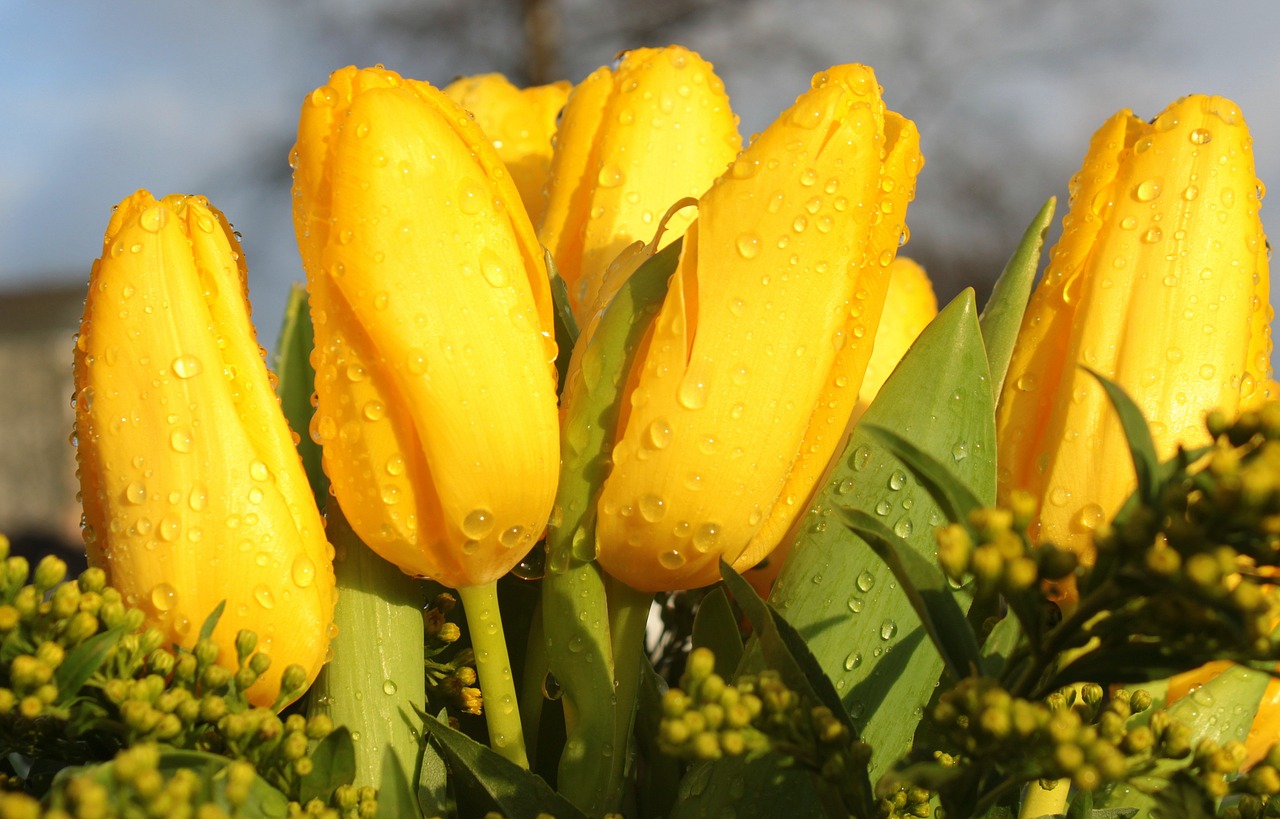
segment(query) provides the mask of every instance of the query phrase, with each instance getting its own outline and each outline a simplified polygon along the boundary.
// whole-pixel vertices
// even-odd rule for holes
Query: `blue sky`
[[[301,277],[290,221],[286,157],[300,101],[331,69],[349,63],[386,62],[405,73],[443,84],[455,73],[506,68],[488,62],[501,48],[477,49],[444,31],[437,46],[397,63],[404,49],[382,51],[376,39],[335,36],[334,21],[359,21],[358,4],[324,0],[329,16],[320,22],[299,2],[209,2],[0,0],[0,292],[85,281],[112,205],[141,186],[155,193],[204,192],[243,233],[259,330],[271,347],[288,282]],[[1280,3],[1257,0],[1209,5],[1188,0],[1124,4],[1141,11],[1122,30],[1090,29],[1087,17],[1099,4],[1052,4],[1061,12],[1019,15],[1019,2],[878,4],[843,0],[742,1],[733,19],[694,19],[676,33],[716,64],[741,115],[743,135],[759,129],[807,85],[808,75],[836,61],[873,63],[891,104],[919,122],[929,162],[911,220],[914,241],[961,242],[975,233],[953,203],[931,193],[950,161],[991,161],[1023,223],[1049,194],[1063,194],[1095,127],[1123,106],[1149,118],[1174,98],[1193,91],[1222,94],[1240,102],[1253,129],[1261,178],[1280,191],[1280,53],[1270,39],[1280,27]],[[574,81],[626,44],[613,35],[589,38],[571,28],[592,0],[563,0],[568,39],[574,42],[567,73]],[[935,31],[896,18],[909,12],[938,23]],[[1263,209],[1264,222],[1279,223],[1269,201]],[[949,138],[967,150],[937,150]],[[1005,156],[1024,164],[1007,169],[998,165]],[[937,55],[952,43],[954,55]]]

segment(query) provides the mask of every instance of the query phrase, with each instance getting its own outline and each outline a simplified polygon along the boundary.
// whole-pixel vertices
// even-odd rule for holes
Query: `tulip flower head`
[[[291,664],[301,665],[313,681],[325,659],[335,598],[331,547],[251,325],[242,252],[224,217],[201,197],[170,196],[158,201],[141,190],[119,204],[106,231],[101,259],[95,262],[75,352],[77,458],[84,508],[84,533],[91,563],[102,566],[129,603],[142,607],[173,642],[191,649],[204,619],[225,599],[226,606],[214,634],[223,664],[236,668],[235,636],[243,628],[258,632],[260,650],[272,657],[271,669],[248,693],[256,704],[271,705],[279,692],[282,671]]]
[[[1071,183],[1072,203],[1061,238],[1025,315],[997,411],[1000,492],[1003,503],[1015,489],[1025,490],[1040,500],[1038,537],[1072,549],[1087,563],[1092,561],[1091,533],[1114,514],[1136,484],[1121,427],[1099,384],[1078,365],[1084,365],[1121,384],[1148,418],[1160,458],[1169,458],[1178,447],[1208,443],[1202,418],[1215,407],[1229,413],[1265,395],[1271,347],[1267,245],[1259,217],[1261,189],[1255,175],[1250,136],[1238,106],[1222,97],[1189,96],[1173,104],[1149,124],[1121,110],[1095,134],[1081,170]]]
[[[572,87],[567,81],[520,89],[498,73],[459,78],[444,88],[443,92],[471,114],[485,134],[489,137],[510,173],[533,224],[538,226],[546,209],[545,187],[550,176],[553,137],[558,116]]]
[[[334,493],[353,529],[376,552],[405,571],[457,587],[489,583],[509,571],[537,541],[550,513],[557,478],[558,436],[551,297],[542,255],[512,178],[476,122],[438,89],[382,69],[336,71],[303,105],[295,157],[295,224],[311,295],[318,405],[311,432],[323,446],[323,461]]]
[[[665,301],[636,357],[623,399],[612,469],[598,501],[599,562],[612,575],[641,590],[672,590],[714,583],[721,557],[741,569],[754,565],[772,550],[797,517],[844,437],[872,347],[888,285],[888,270],[904,232],[904,213],[922,163],[915,124],[884,108],[873,72],[862,66],[839,66],[816,76],[812,88],[749,146],[701,199]]]
[[[564,108],[557,134],[545,215],[538,233],[567,285],[571,304],[580,324],[586,324],[585,309],[594,302],[594,291],[610,263],[629,244],[652,239],[659,220],[672,204],[685,197],[700,197],[740,151],[741,141],[727,95],[709,63],[686,49],[673,46],[659,49],[645,48],[626,52],[613,67],[601,67],[574,88]],[[678,212],[668,222],[665,244],[681,236],[694,217],[693,210]]]

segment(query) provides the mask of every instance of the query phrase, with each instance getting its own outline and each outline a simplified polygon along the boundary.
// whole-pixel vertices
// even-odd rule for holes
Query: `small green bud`
[[[1146,689],[1139,689],[1131,693],[1129,701],[1130,707],[1133,713],[1139,713],[1144,711],[1151,707],[1153,700],[1152,695]]]
[[[173,671],[176,661],[173,655],[164,649],[156,649],[149,656],[147,662],[147,666],[150,671],[156,674],[167,676]]]
[[[247,690],[259,679],[259,675],[255,673],[252,669],[246,667],[242,667],[234,674],[233,678],[236,688],[241,691]]]
[[[238,661],[243,664],[247,658],[252,655],[256,648],[258,643],[258,636],[255,632],[246,629],[238,632],[236,637],[235,644]]]
[[[8,688],[0,688],[0,715],[9,715],[13,710],[16,703],[16,698],[14,692]]]
[[[61,645],[50,641],[45,641],[38,647],[35,655],[37,659],[52,669],[56,669],[63,661],[65,654],[64,650]]]
[[[173,672],[174,677],[177,682],[190,683],[194,682],[197,669],[197,661],[194,655],[190,653],[185,652],[177,655]]]
[[[209,691],[221,690],[231,682],[232,674],[229,670],[217,665],[210,665],[202,671],[200,682],[204,690]]]
[[[1154,734],[1148,726],[1136,726],[1127,732],[1122,742],[1122,747],[1126,754],[1135,755],[1145,753],[1153,747],[1155,742]]]
[[[698,733],[693,739],[693,753],[696,759],[707,761],[720,758],[722,754],[717,735],[711,732]]]
[[[1038,568],[1036,562],[1029,557],[1021,556],[1008,561],[1005,567],[1002,587],[1009,592],[1019,592],[1032,588],[1039,580]]]
[[[227,708],[225,700],[221,696],[215,695],[207,695],[199,701],[199,712],[201,721],[208,723],[215,723],[227,713]]]
[[[292,694],[302,690],[307,685],[307,672],[300,666],[295,664],[287,667],[282,674],[281,685],[281,691]]]
[[[953,523],[938,529],[935,536],[938,549],[938,561],[944,572],[953,580],[961,580],[968,571],[973,548],[973,543],[967,529],[963,525]]]
[[[690,730],[682,719],[664,719],[660,724],[659,733],[662,740],[673,748],[679,748],[690,739]]]
[[[81,591],[87,593],[100,593],[106,585],[106,574],[103,569],[95,567],[91,567],[81,573],[78,580],[78,585]]]
[[[662,705],[662,712],[664,717],[672,719],[678,718],[683,715],[689,704],[687,696],[679,689],[670,689],[663,694]]]
[[[461,636],[461,632],[460,628],[456,623],[450,622],[446,622],[441,625],[436,637],[443,642],[448,643],[456,642]]]
[[[228,801],[237,807],[244,805],[248,798],[251,787],[257,775],[255,769],[248,761],[238,760],[229,764],[226,769],[226,786],[225,791]]]
[[[327,714],[317,714],[307,718],[304,731],[307,737],[312,740],[322,740],[334,731],[334,725],[332,720]]]
[[[271,662],[269,655],[262,653],[255,653],[249,660],[247,667],[255,674],[260,677],[269,669]]]
[[[78,611],[81,597],[79,589],[75,584],[63,583],[55,588],[50,599],[52,605],[51,610],[54,616],[58,619],[64,620],[70,618]]]
[[[295,760],[300,759],[305,756],[308,750],[308,742],[304,733],[286,733],[280,747],[280,751],[286,760]]]
[[[700,702],[705,703],[718,703],[726,688],[725,682],[718,674],[712,673],[704,679],[697,688],[697,696]]]
[[[992,587],[999,581],[1003,571],[1004,559],[1001,555],[999,549],[990,544],[983,544],[975,549],[972,556],[970,569],[981,586]]]
[[[58,585],[65,579],[67,568],[66,563],[56,556],[46,555],[38,563],[33,576],[33,583],[42,594]]]
[[[168,741],[178,736],[182,733],[183,727],[181,719],[172,712],[161,717],[152,733],[155,739],[162,741]]]
[[[689,654],[686,665],[685,675],[692,683],[701,682],[715,672],[715,657],[713,652],[705,647],[697,647]],[[696,688],[696,684],[690,684],[684,687],[691,689]]]
[[[746,743],[741,732],[734,730],[731,730],[720,733],[719,738],[720,749],[725,756],[741,756],[746,750]]]
[[[8,604],[2,604],[0,607],[0,634],[4,634],[10,632],[20,624],[21,616],[17,608]]]
[[[709,703],[703,706],[701,710],[707,727],[712,730],[718,730],[723,723],[725,715],[723,707],[716,703]]]
[[[206,638],[198,641],[193,652],[199,665],[204,666],[210,666],[217,662],[219,653],[219,649],[216,643],[212,639]]]
[[[11,556],[6,559],[5,564],[5,573],[8,583],[11,588],[21,586],[27,582],[30,571],[29,561],[24,557],[20,556]]]
[[[65,629],[64,638],[67,644],[72,646],[77,645],[97,633],[99,628],[99,622],[96,616],[86,611],[79,611],[72,616]]]
[[[292,764],[294,774],[300,777],[304,777],[310,774],[314,768],[314,762],[308,757],[303,757],[295,760]]]

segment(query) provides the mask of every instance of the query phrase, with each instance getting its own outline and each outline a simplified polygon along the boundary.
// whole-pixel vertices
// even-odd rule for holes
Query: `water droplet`
[[[1189,136],[1190,140],[1193,144],[1200,145],[1206,144],[1212,141],[1212,134],[1208,129],[1202,128],[1197,128],[1191,132]]]
[[[467,538],[477,540],[482,539],[491,533],[495,525],[494,517],[491,511],[485,508],[478,508],[471,511],[464,519],[462,525],[462,531]]]
[[[164,516],[161,520],[159,528],[159,534],[162,540],[169,542],[176,540],[180,533],[181,529],[181,520],[178,516],[171,513]]]
[[[888,481],[888,485],[890,489],[895,491],[900,490],[905,486],[907,479],[906,474],[900,470],[894,470],[891,474]]]
[[[720,527],[715,523],[704,523],[698,527],[693,536],[692,542],[695,549],[701,553],[705,553],[715,546],[720,533]]]
[[[752,259],[759,255],[761,247],[761,241],[759,236],[752,232],[746,232],[738,236],[736,244],[738,252],[744,259]]]
[[[266,481],[270,475],[269,469],[265,463],[259,460],[255,460],[250,464],[249,471],[251,478],[257,481]]]
[[[847,605],[850,611],[856,614],[862,612],[864,605],[864,600],[861,598],[856,596],[852,596],[847,600]]]
[[[681,554],[679,550],[672,549],[661,553],[658,558],[660,564],[665,568],[671,570],[676,570],[682,567],[686,563],[686,558]]]
[[[1152,227],[1145,232],[1142,236],[1143,243],[1152,244],[1161,240],[1162,236],[1162,230],[1157,227]]]
[[[275,603],[273,594],[269,588],[264,584],[260,584],[253,589],[253,597],[262,608],[269,609],[273,608]]]
[[[370,421],[377,421],[385,417],[385,406],[382,402],[374,400],[366,403],[362,409],[362,413],[365,418]]]
[[[953,460],[959,462],[965,459],[968,454],[968,443],[960,442],[953,445],[952,452]]]
[[[1050,502],[1056,506],[1065,506],[1070,499],[1071,493],[1065,488],[1060,486],[1053,489],[1050,493]]]
[[[505,287],[508,283],[508,276],[502,259],[495,253],[487,248],[480,253],[481,274],[491,286],[498,288]]]
[[[856,584],[858,589],[865,593],[870,591],[874,586],[875,580],[874,575],[867,570],[863,570],[858,576],[856,580]]]
[[[157,611],[162,612],[166,612],[171,610],[176,606],[178,594],[174,587],[167,583],[162,583],[157,585],[153,588],[150,596],[152,604]]]
[[[671,443],[672,431],[668,422],[663,418],[657,418],[647,427],[647,443],[654,449],[664,449]]]
[[[622,170],[612,163],[603,165],[597,175],[597,181],[600,187],[605,188],[612,188],[617,187],[623,184],[625,180],[625,176]]]
[[[193,436],[190,428],[185,426],[176,428],[170,433],[170,445],[173,450],[180,453],[190,453],[193,448]]]
[[[903,518],[896,523],[893,530],[898,537],[905,538],[911,535],[913,528],[912,522],[908,518]]]
[[[1160,195],[1162,188],[1162,183],[1160,179],[1152,178],[1139,183],[1134,190],[1134,198],[1141,202],[1150,202]]]
[[[666,505],[664,500],[659,496],[652,494],[642,496],[638,504],[641,515],[647,522],[656,522],[661,520],[666,515]]]
[[[499,536],[499,543],[505,548],[510,549],[520,545],[525,541],[526,531],[524,527],[519,525],[514,525],[504,530]]]
[[[700,409],[705,406],[707,398],[707,386],[705,382],[693,378],[686,374],[680,385],[677,398],[682,407],[693,410]]]
[[[1212,380],[1216,373],[1216,369],[1214,365],[1207,363],[1199,367],[1199,375],[1204,380]]]
[[[862,655],[860,651],[856,651],[849,654],[844,661],[844,667],[846,671],[852,671],[861,665],[862,661]]]
[[[168,214],[166,209],[158,204],[143,211],[139,217],[139,224],[144,230],[154,233],[159,231],[166,223]]]
[[[855,451],[850,461],[850,465],[854,471],[862,471],[868,464],[872,453],[870,448],[865,445],[861,445]]]
[[[897,632],[897,625],[892,619],[887,619],[882,622],[879,633],[882,640],[889,640],[895,636]]]
[[[171,364],[172,371],[180,378],[184,379],[193,377],[202,371],[202,363],[198,358],[192,355],[183,355],[174,359]]]
[[[886,516],[893,506],[888,500],[880,500],[875,507],[875,511],[879,516]]]
[[[129,484],[126,488],[125,495],[128,502],[132,504],[142,504],[146,499],[146,492],[145,485],[140,481],[136,481]]]
[[[316,567],[313,561],[305,555],[299,555],[294,560],[291,567],[291,577],[293,581],[298,587],[303,588],[309,587],[314,580],[316,573]]]
[[[392,679],[386,679],[382,686],[383,693],[389,696],[393,695],[397,692],[398,688],[397,684]]]

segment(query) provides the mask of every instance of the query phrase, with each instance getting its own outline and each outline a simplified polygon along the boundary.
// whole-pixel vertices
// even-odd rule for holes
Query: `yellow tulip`
[[[937,301],[930,282],[923,268],[912,259],[898,255],[889,266],[889,284],[873,349],[864,374],[855,409],[850,418],[850,424],[858,421],[917,337],[937,314]],[[744,576],[762,597],[767,597],[789,554],[790,543],[785,540],[768,556],[769,560],[760,564]]]
[[[1255,175],[1250,136],[1238,106],[1222,97],[1190,96],[1173,104],[1149,124],[1121,110],[1095,134],[1081,170],[1072,183],[1072,201],[1060,240],[1025,315],[997,411],[999,497],[1021,488],[1040,500],[1038,538],[1071,548],[1087,563],[1093,560],[1092,531],[1111,517],[1136,484],[1120,425],[1099,384],[1077,365],[1086,365],[1123,386],[1150,422],[1159,457],[1168,459],[1180,445],[1195,446],[1209,442],[1203,423],[1205,411],[1217,407],[1229,413],[1265,394],[1271,347],[1267,247],[1258,213],[1261,191]]]
[[[720,557],[743,570],[768,555],[798,516],[844,436],[871,351],[888,285],[888,271],[904,231],[904,216],[921,162],[915,124],[884,108],[873,72],[864,66],[841,66],[815,76],[812,88],[752,143],[701,199],[666,298],[630,373],[609,474],[598,502],[599,561],[609,573],[640,590],[686,589],[716,581]]]
[[[937,314],[937,300],[930,281],[923,268],[911,258],[898,256],[889,267],[889,284],[881,321],[876,333],[874,348],[863,378],[858,398],[858,408],[854,415],[859,417],[876,395],[918,336]]]
[[[665,211],[680,198],[701,196],[742,148],[737,125],[722,84],[707,61],[685,49],[673,46],[659,49],[644,48],[626,52],[615,66],[599,68],[571,91],[557,134],[546,211],[538,233],[568,287],[571,304],[580,324],[586,323],[585,308],[593,303],[599,280],[619,252],[635,241],[649,241]],[[666,244],[683,235],[694,214],[685,210],[667,221]]]
[[[510,570],[537,540],[551,511],[558,470],[558,432],[551,297],[541,252],[516,189],[491,143],[468,114],[437,89],[386,70],[345,68],[335,73],[303,105],[295,157],[295,225],[311,294],[318,406],[312,425],[333,490],[354,531],[376,552],[405,571],[457,587],[488,584]]]
[[[538,226],[546,209],[545,187],[550,175],[553,137],[558,116],[572,87],[567,81],[519,89],[500,74],[493,73],[457,79],[443,89],[444,93],[472,114],[483,131],[493,142],[498,154],[510,172],[533,224]]]
[[[282,670],[293,663],[303,667],[313,681],[325,659],[335,595],[331,547],[251,325],[242,252],[224,217],[201,197],[171,196],[159,201],[141,190],[120,203],[105,234],[102,257],[95,262],[75,352],[77,454],[88,552],[130,603],[142,607],[173,642],[191,649],[205,619],[223,599],[227,603],[214,635],[223,665],[236,668],[235,637],[241,628],[259,633],[259,648],[273,659],[267,675],[249,691],[252,701],[269,706],[279,693]]]

